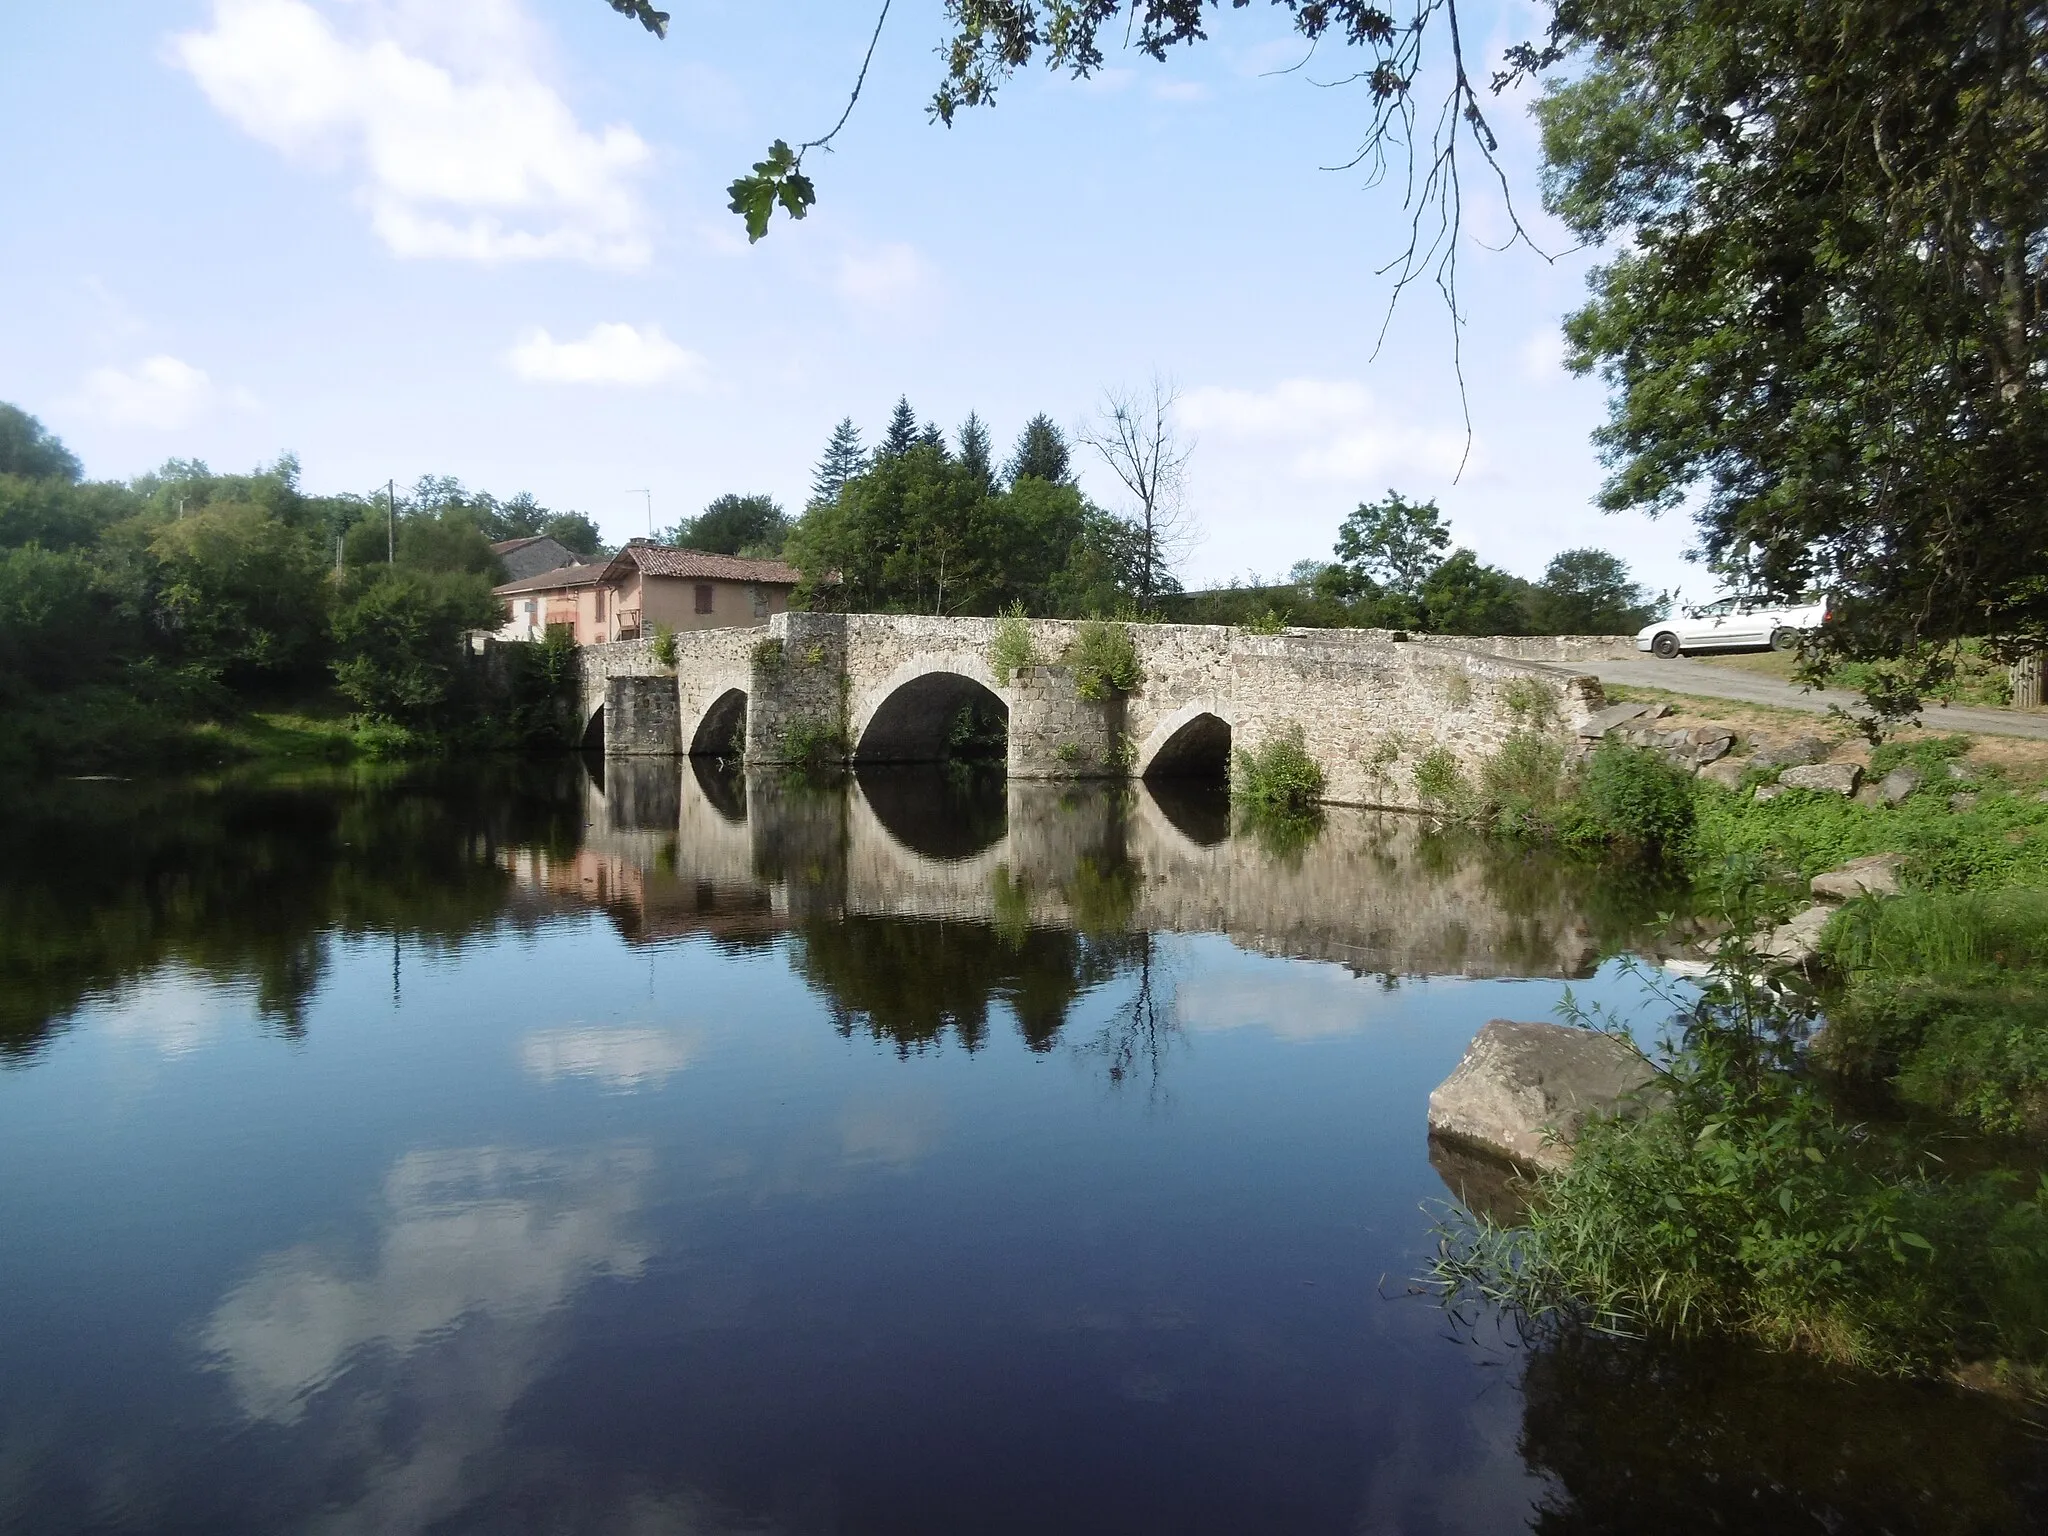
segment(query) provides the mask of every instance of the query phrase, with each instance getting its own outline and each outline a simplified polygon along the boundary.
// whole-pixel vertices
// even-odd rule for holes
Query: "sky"
[[[1277,6],[1218,12],[1210,42],[1162,63],[1114,50],[1091,82],[1027,73],[949,130],[927,120],[945,22],[939,0],[894,0],[860,100],[831,151],[810,156],[819,205],[750,247],[724,188],[777,138],[814,139],[843,111],[877,14],[870,4],[675,0],[665,42],[595,0],[97,0],[91,5],[0,6],[0,132],[14,145],[1,243],[0,396],[42,418],[100,478],[128,478],[178,456],[237,471],[295,453],[309,490],[361,492],[430,474],[592,515],[610,540],[669,526],[721,493],[765,491],[797,510],[832,425],[850,415],[873,442],[898,395],[949,431],[975,410],[1005,447],[1035,411],[1078,428],[1112,389],[1175,385],[1195,539],[1181,571],[1190,586],[1283,573],[1299,559],[1327,558],[1344,515],[1390,489],[1439,502],[1460,545],[1531,578],[1562,548],[1611,548],[1651,587],[1704,590],[1688,521],[1598,512],[1603,385],[1564,372],[1558,328],[1595,261],[1541,212],[1528,94],[1492,104],[1514,205],[1543,253],[1512,245],[1502,198],[1471,168],[1458,328],[1426,284],[1409,291],[1384,329],[1391,283],[1380,270],[1408,238],[1401,180],[1330,168],[1356,153],[1370,106],[1339,47],[1307,59]],[[1465,27],[1491,58],[1540,30],[1541,11],[1522,0],[1467,0]],[[1115,481],[1081,458],[1085,488],[1115,509]]]

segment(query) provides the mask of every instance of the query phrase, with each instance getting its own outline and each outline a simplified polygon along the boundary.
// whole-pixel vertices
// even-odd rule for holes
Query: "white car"
[[[1827,599],[1790,604],[1741,599],[1730,595],[1697,607],[1680,609],[1667,618],[1644,627],[1636,637],[1636,649],[1667,658],[1694,651],[1773,648],[1787,651],[1797,646],[1803,634],[1827,621],[1829,616]]]

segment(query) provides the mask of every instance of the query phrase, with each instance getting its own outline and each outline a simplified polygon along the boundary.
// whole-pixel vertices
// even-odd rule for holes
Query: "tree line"
[[[305,491],[291,456],[248,474],[217,474],[200,461],[176,460],[127,483],[88,481],[78,460],[31,415],[0,403],[0,708],[10,727],[0,737],[0,767],[154,763],[220,749],[205,731],[263,704],[304,701],[333,691],[365,719],[403,731],[450,738],[525,727],[530,721],[488,720],[464,661],[463,635],[503,620],[492,586],[504,577],[491,543],[545,532],[586,556],[601,552],[595,523],[579,513],[552,511],[524,493],[502,501],[445,477],[424,477],[408,493],[316,496]]]

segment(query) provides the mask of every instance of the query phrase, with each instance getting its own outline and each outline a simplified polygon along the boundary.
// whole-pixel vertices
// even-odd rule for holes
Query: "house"
[[[501,640],[539,639],[551,626],[567,626],[579,645],[652,635],[658,625],[676,631],[717,627],[743,627],[764,624],[772,614],[785,611],[802,574],[788,564],[665,547],[645,539],[634,539],[607,563],[569,566],[510,581],[494,589],[507,604],[507,620],[496,633]]]
[[[550,627],[565,626],[578,644],[597,643],[610,638],[610,595],[602,584],[608,568],[604,563],[568,565],[502,584],[493,590],[507,605],[507,619],[495,633],[500,640],[539,640]]]
[[[540,535],[494,542],[491,547],[503,567],[507,581],[515,581],[581,563],[583,558],[550,536]]]

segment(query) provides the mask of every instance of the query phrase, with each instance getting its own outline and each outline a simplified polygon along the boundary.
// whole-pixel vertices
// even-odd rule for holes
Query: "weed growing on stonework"
[[[1072,670],[1078,695],[1087,701],[1103,701],[1114,695],[1133,693],[1144,682],[1144,673],[1129,626],[1126,622],[1096,619],[1083,622],[1077,629],[1062,658]]]
[[[1256,751],[1238,750],[1233,761],[1230,786],[1232,798],[1241,804],[1260,810],[1294,813],[1307,811],[1321,799],[1326,785],[1323,770],[1306,749],[1302,727],[1292,723],[1263,742]]]
[[[1019,602],[998,619],[991,642],[989,657],[991,669],[1000,685],[1008,686],[1018,669],[1037,664],[1037,657],[1023,606]]]

